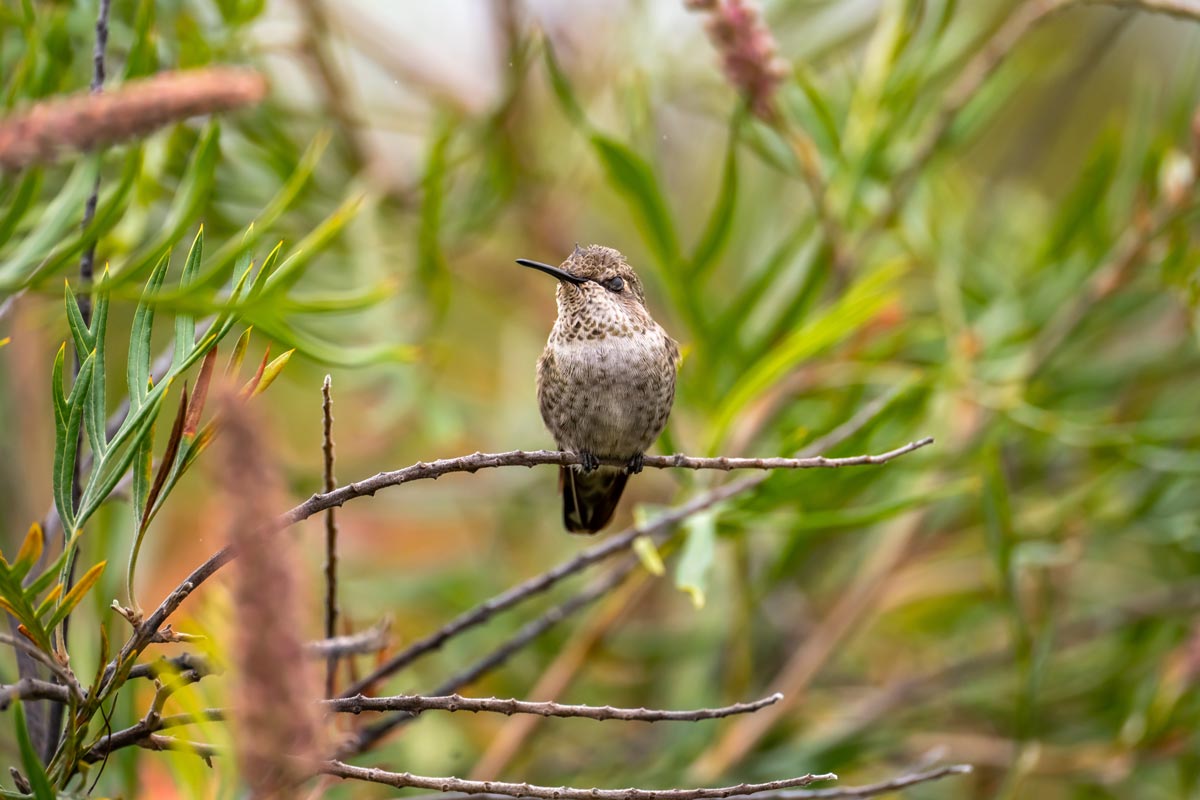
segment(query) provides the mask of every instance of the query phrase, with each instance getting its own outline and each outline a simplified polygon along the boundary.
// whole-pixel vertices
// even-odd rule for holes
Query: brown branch
[[[653,790],[635,788],[609,789],[540,786],[524,783],[464,780],[452,777],[430,777],[355,766],[334,760],[323,763],[319,768],[320,773],[342,778],[382,784],[398,788],[417,788],[474,795],[481,794],[537,798],[541,800],[716,800],[809,785],[815,782],[837,780],[836,774],[810,774],[783,780],[754,784],[745,783],[732,786],[709,788]]]
[[[974,770],[970,764],[958,764],[900,776],[889,780],[860,786],[810,790],[786,791],[759,796],[756,800],[824,800],[868,798],[891,793],[916,785],[941,779],[946,777],[969,774]]]
[[[352,634],[308,642],[305,650],[311,655],[322,657],[339,657],[348,655],[376,653],[386,648],[389,642],[388,631],[390,623],[387,619],[368,629]]]
[[[338,531],[334,508],[328,508],[325,514],[325,549],[326,557],[324,571],[326,585],[325,608],[325,637],[329,640],[336,638],[338,613],[337,596],[337,549]],[[326,374],[322,387],[322,394],[324,489],[327,494],[336,488],[334,473],[334,444],[332,434],[332,415],[331,376]],[[325,697],[334,697],[338,655],[335,650],[328,655],[325,680]]]
[[[807,789],[773,792],[756,795],[754,800],[829,800],[863,798],[873,797],[890,793],[923,783],[931,782],[950,776],[970,774],[973,768],[969,765],[959,764],[905,775],[886,781],[861,786],[820,789]],[[470,795],[459,793],[440,794],[409,795],[404,800],[461,800],[469,796],[475,800],[493,800],[508,796],[497,794],[480,794]]]
[[[306,501],[283,515],[282,523],[291,524],[355,498],[374,495],[379,490],[422,479],[436,479],[446,474],[457,472],[475,473],[479,470],[512,466],[529,467],[544,465],[570,466],[583,464],[582,456],[566,451],[517,451],[493,454],[481,453],[429,462],[420,462],[402,469],[382,473],[323,494],[315,494]],[[699,458],[682,455],[644,457],[644,467],[661,468],[706,469],[727,471],[747,469],[762,470],[830,468],[883,464],[933,443],[933,438],[925,438],[881,454],[834,458],[819,456],[799,458]],[[599,464],[625,467],[627,459],[601,458]]]
[[[601,721],[608,720],[653,722],[658,721],[696,721],[714,719],[753,712],[779,701],[783,696],[777,693],[757,701],[729,705],[723,707],[681,711],[675,711],[640,708],[617,708],[610,706],[569,705],[552,702],[533,702],[514,699],[470,698],[455,694],[440,696],[403,695],[383,697],[369,697],[361,695],[325,701],[324,705],[328,710],[356,714],[369,711],[401,711],[417,714],[432,710],[500,713],[505,715],[528,714],[546,717],[583,718]]]
[[[36,660],[50,671],[71,693],[78,700],[82,700],[84,696],[83,690],[74,675],[69,668],[59,663],[52,657],[44,652],[31,642],[21,637],[4,634],[0,634],[0,644],[6,644]]]
[[[194,116],[233,109],[258,103],[266,94],[266,84],[262,76],[250,70],[225,67],[210,67],[186,72],[168,72],[143,80],[131,82],[112,92],[71,96],[46,100],[0,122],[0,169],[17,170],[33,164],[55,161],[64,152],[92,151],[124,140],[144,136],[167,124]]]
[[[7,710],[13,700],[47,699],[66,704],[70,699],[70,690],[62,684],[31,678],[22,678],[14,683],[6,685],[0,685],[0,711]]]

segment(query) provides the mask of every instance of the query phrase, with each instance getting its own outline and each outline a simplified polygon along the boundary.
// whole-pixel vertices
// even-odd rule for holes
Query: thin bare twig
[[[905,775],[886,781],[853,787],[847,787],[820,789],[806,789],[771,792],[755,795],[755,800],[828,800],[866,798],[887,794],[916,785],[934,781],[951,776],[968,774],[972,772],[971,765],[959,764]],[[462,800],[469,797],[473,800],[494,800],[508,796],[497,794],[478,794],[470,795],[459,793],[411,795],[404,800]]]
[[[816,782],[836,780],[836,774],[810,774],[768,783],[750,784],[746,783],[724,787],[687,789],[651,790],[634,788],[608,789],[539,786],[526,783],[514,783],[491,781],[472,781],[449,777],[430,777],[355,766],[338,761],[327,761],[318,768],[321,773],[341,778],[382,784],[400,788],[420,788],[443,792],[458,792],[464,794],[491,794],[512,797],[528,797],[543,800],[715,800],[809,785]]]
[[[476,453],[466,456],[419,463],[398,470],[382,473],[323,494],[315,494],[282,516],[283,524],[291,524],[328,508],[341,505],[349,500],[364,496],[372,496],[379,490],[422,479],[436,479],[446,474],[457,472],[475,473],[479,470],[512,466],[529,467],[544,465],[569,466],[583,464],[583,458],[576,453],[565,451],[515,451],[501,453]],[[933,439],[928,437],[881,454],[833,458],[818,456],[799,458],[699,458],[682,455],[644,457],[644,466],[663,469],[678,468],[697,470],[706,469],[723,471],[831,468],[883,464],[933,443]],[[599,464],[625,467],[625,460],[601,457]]]
[[[324,705],[328,710],[356,714],[371,711],[402,711],[417,714],[432,710],[500,713],[505,715],[528,714],[546,717],[583,718],[601,721],[608,720],[653,722],[658,721],[696,721],[714,719],[753,712],[779,701],[783,695],[777,693],[760,700],[714,708],[678,711],[638,708],[617,708],[610,706],[591,706],[492,698],[470,698],[455,694],[440,696],[403,695],[383,697],[369,697],[361,695],[325,701]]]
[[[141,720],[128,728],[102,737],[84,754],[83,760],[90,763],[101,760],[113,750],[140,743],[162,727],[162,711],[166,702],[178,689],[199,681],[202,676],[195,672],[184,672],[159,685],[151,704]]]
[[[335,509],[331,507],[325,513],[325,559],[324,573],[326,584],[325,609],[325,636],[329,641],[337,636],[338,607],[337,602],[337,549],[338,531],[335,515]],[[322,389],[323,444],[322,448],[324,464],[324,489],[327,494],[336,488],[334,473],[334,444],[332,434],[332,422],[331,376],[327,374],[324,379]],[[325,697],[334,697],[338,655],[336,651],[330,653],[327,660],[325,682]]]
[[[867,798],[890,793],[923,783],[935,781],[946,777],[969,774],[974,770],[970,764],[957,764],[900,776],[889,780],[860,786],[810,790],[786,791],[760,796],[756,800],[825,800]]]
[[[385,649],[389,642],[388,631],[391,624],[386,619],[371,628],[352,634],[308,642],[305,649],[309,654],[320,657],[325,657],[375,653]]]

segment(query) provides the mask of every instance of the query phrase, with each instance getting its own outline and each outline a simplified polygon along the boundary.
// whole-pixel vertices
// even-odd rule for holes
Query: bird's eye
[[[624,286],[624,282],[622,278],[618,276],[615,276],[604,281],[602,285],[611,292],[621,292]]]

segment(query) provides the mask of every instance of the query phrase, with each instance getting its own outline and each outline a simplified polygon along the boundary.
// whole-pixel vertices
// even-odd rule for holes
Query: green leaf
[[[103,464],[94,467],[80,504],[79,519],[81,525],[94,512],[113,490],[137,454],[137,444],[151,432],[165,394],[164,390],[171,384],[169,379],[160,383],[146,399],[145,403],[129,415],[125,424],[110,443],[109,452]],[[113,455],[121,452],[119,458]],[[130,447],[123,447],[128,442]]]
[[[69,329],[72,337],[77,357],[81,358],[93,349],[90,330],[84,319],[76,298],[68,283],[64,282],[65,302]]]
[[[121,284],[138,279],[142,273],[176,242],[180,240],[189,226],[199,217],[213,186],[216,166],[219,155],[219,126],[215,121],[209,123],[194,150],[190,164],[180,181],[165,219],[156,228],[157,233],[133,255],[128,260],[128,267],[115,276],[116,283]]]
[[[294,253],[267,279],[264,292],[268,294],[285,291],[293,286],[303,275],[312,258],[328,245],[357,214],[362,208],[367,197],[359,191],[354,191],[340,204],[338,208],[292,248]]]
[[[626,201],[640,230],[661,267],[669,270],[680,262],[680,251],[672,218],[650,165],[641,157],[624,144],[601,133],[592,133],[589,140],[603,167],[609,182]]]
[[[46,624],[47,630],[54,630],[74,609],[88,592],[98,581],[106,566],[106,561],[94,565],[86,572],[63,598],[60,604]]]
[[[179,364],[195,344],[195,318],[190,314],[181,312],[176,315],[175,322],[175,341],[173,359],[174,364]],[[186,294],[198,276],[203,250],[203,226],[200,226],[189,252],[179,283],[179,288],[181,292]]]
[[[55,400],[56,428],[56,442],[54,459],[53,490],[56,507],[65,531],[69,534],[75,531],[75,518],[72,497],[73,482],[80,427],[85,407],[85,399],[94,365],[93,353],[89,353],[83,362],[69,397],[62,398],[63,363],[65,356],[65,344],[59,351],[52,370],[53,392]]]
[[[99,172],[99,157],[89,157],[81,160],[43,213],[39,215],[39,225],[31,232],[22,236],[21,244],[0,269],[0,287],[11,290],[23,286],[32,272],[77,225],[86,199],[91,191]]]
[[[894,284],[907,268],[907,261],[895,258],[870,272],[857,282],[835,303],[818,316],[793,331],[750,367],[726,398],[714,416],[709,448],[711,453],[717,451],[733,421],[748,403],[790,372],[802,361],[813,356],[852,334],[871,319],[896,296]]]
[[[450,297],[450,274],[441,245],[441,237],[447,168],[447,151],[455,128],[447,119],[439,127],[438,133],[433,137],[426,160],[422,184],[422,196],[417,241],[417,276],[426,292],[436,314],[444,312]]]
[[[39,169],[31,169],[23,177],[17,187],[11,203],[0,218],[0,248],[8,241],[36,199],[41,188],[43,172]]]
[[[293,350],[288,350],[266,365],[263,369],[259,380],[252,390],[250,395],[251,397],[259,395],[267,389],[281,373],[295,351]]]
[[[44,534],[40,525],[35,522],[31,526],[11,566],[11,576],[13,580],[20,583],[41,557],[44,549]]]
[[[150,389],[150,376],[152,356],[151,343],[155,306],[155,296],[164,281],[168,266],[170,251],[163,254],[148,281],[142,294],[142,299],[135,311],[131,331],[129,354],[127,364],[127,379],[131,408],[136,410],[145,399]]]
[[[226,375],[236,376],[241,368],[248,345],[252,328],[245,329],[236,342],[225,371]]]
[[[22,701],[18,701],[13,704],[13,713],[18,745],[27,778],[33,791],[33,796],[38,800],[55,800],[56,795],[50,784],[47,774],[32,744],[28,730]]]
[[[562,69],[552,46],[548,38],[543,37],[542,41],[543,45],[542,51],[551,88],[561,108],[573,125],[583,128],[588,127],[587,118],[575,95],[570,83]]]
[[[693,277],[699,278],[707,273],[725,247],[730,237],[737,203],[738,185],[737,146],[737,131],[740,123],[736,120],[731,128],[722,177],[717,199],[702,236],[692,256],[690,266]]]
[[[683,524],[686,537],[675,574],[676,587],[689,595],[695,608],[700,609],[705,606],[708,577],[715,557],[717,510],[711,508],[686,518]]]
[[[107,449],[106,384],[106,357],[105,342],[110,296],[108,289],[109,272],[106,266],[95,290],[91,327],[91,335],[95,364],[93,371],[90,396],[87,406],[85,425],[92,451],[97,459],[102,457]]]

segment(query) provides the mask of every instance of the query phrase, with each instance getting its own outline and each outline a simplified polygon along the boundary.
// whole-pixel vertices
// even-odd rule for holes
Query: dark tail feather
[[[603,467],[586,474],[571,467],[560,467],[560,484],[563,496],[563,518],[566,529],[572,533],[595,533],[601,530],[611,519],[621,496],[627,480],[625,470]]]

